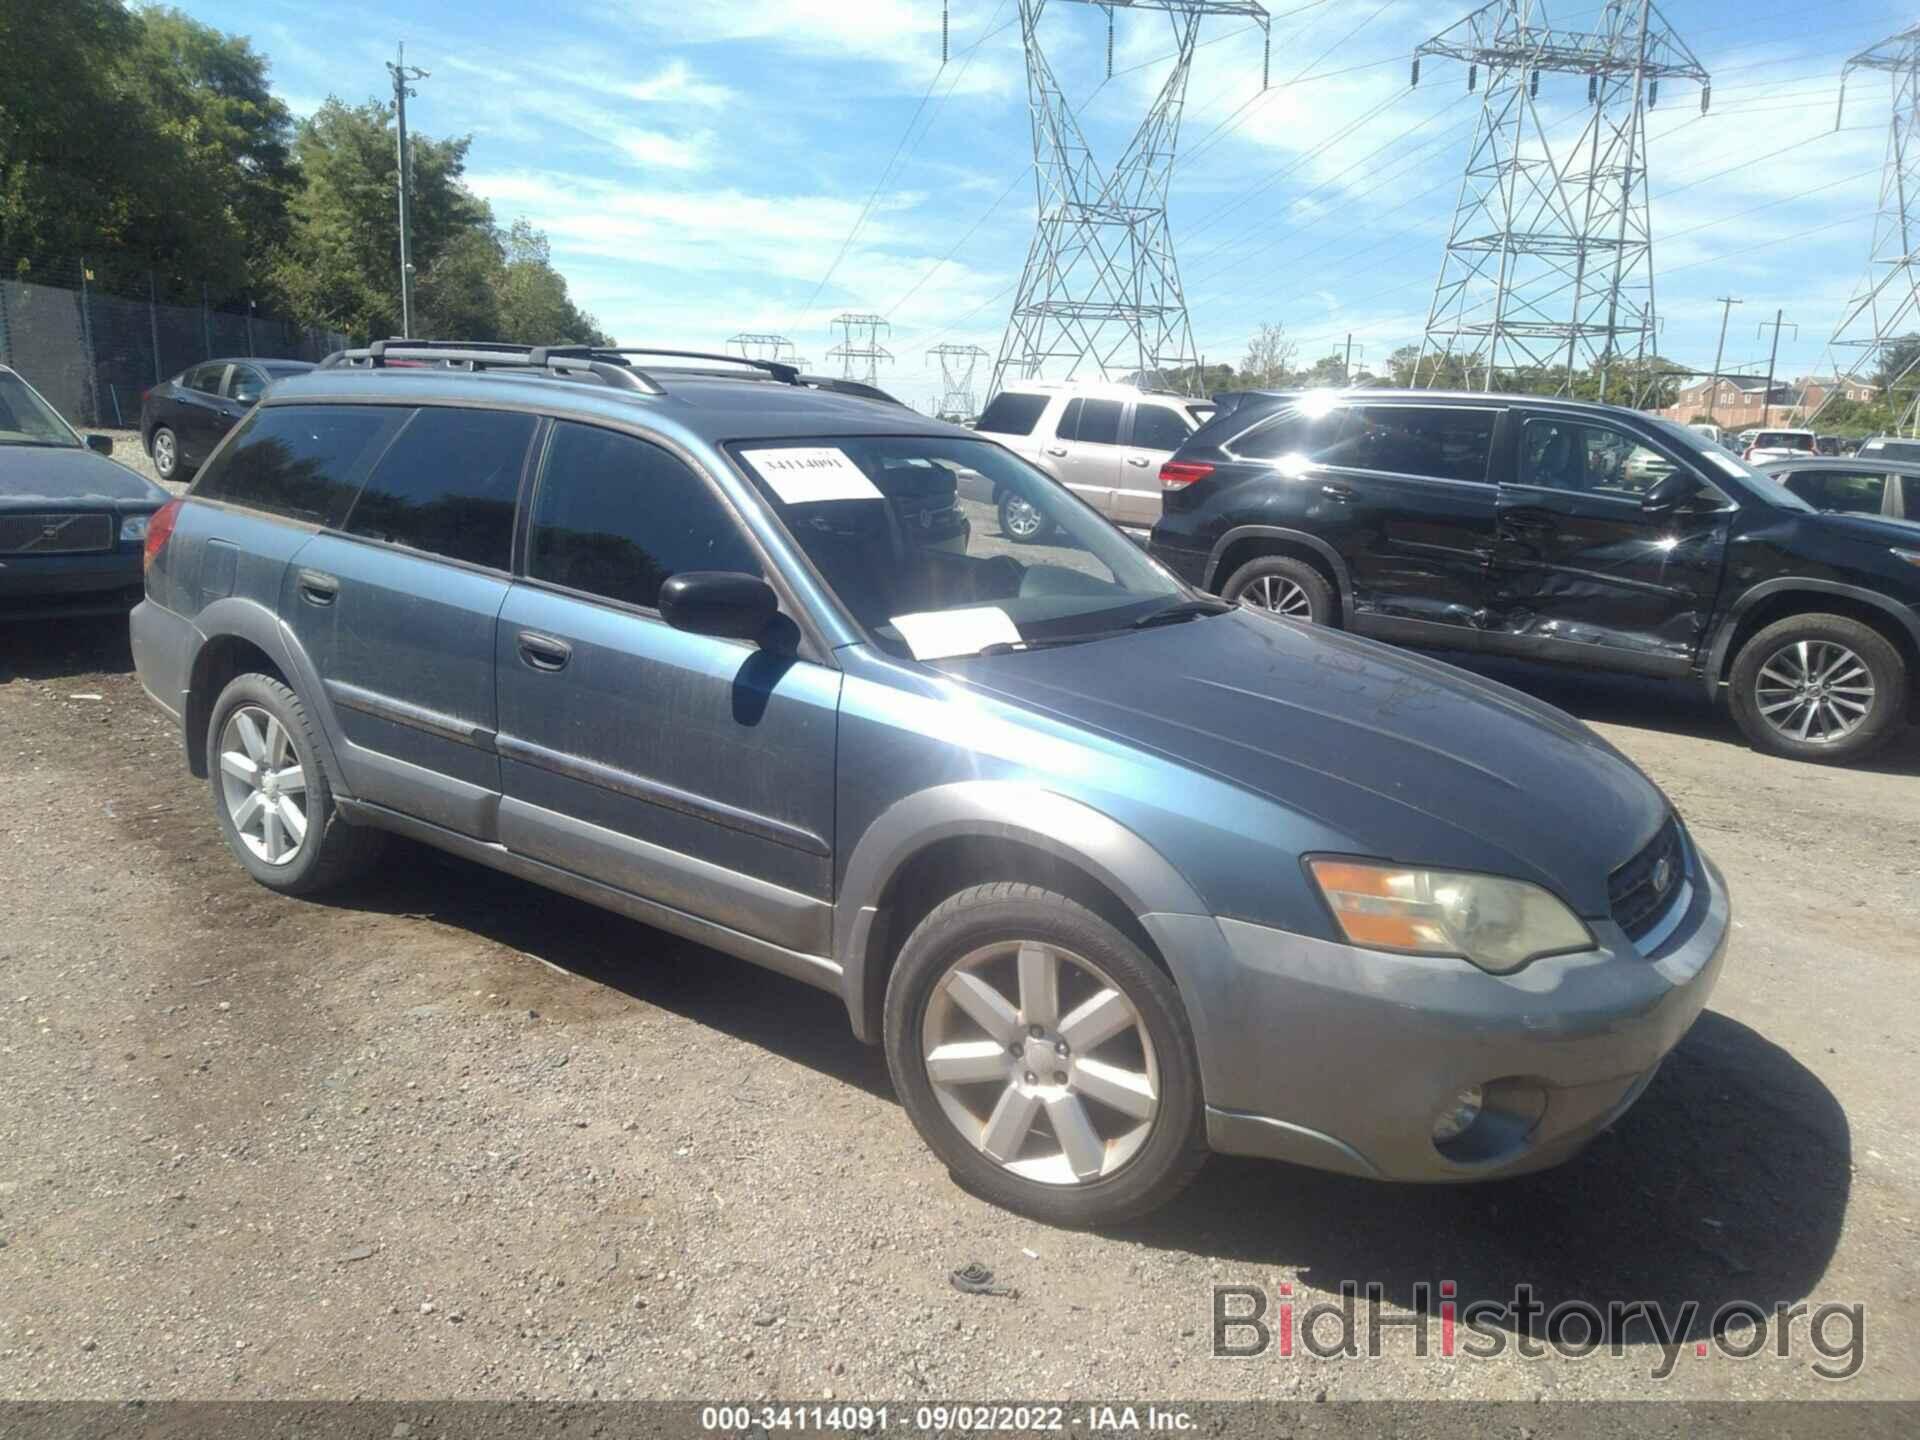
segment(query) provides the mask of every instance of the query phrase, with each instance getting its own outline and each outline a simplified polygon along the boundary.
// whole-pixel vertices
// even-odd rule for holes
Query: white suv
[[[1161,505],[1160,467],[1217,408],[1209,401],[1110,382],[1024,380],[1011,383],[991,400],[974,427],[1056,478],[1118,525],[1147,530],[1160,518]],[[990,497],[1000,508],[1000,527],[1008,537],[1024,543],[1042,539],[1040,514],[1016,498]]]

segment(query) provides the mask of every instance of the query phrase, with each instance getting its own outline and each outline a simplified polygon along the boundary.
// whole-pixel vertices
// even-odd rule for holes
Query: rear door
[[[1587,660],[1656,675],[1685,674],[1703,642],[1724,562],[1732,501],[1698,473],[1684,455],[1603,419],[1516,409],[1517,447],[1512,470],[1501,479],[1487,649],[1560,660]],[[1697,476],[1705,487],[1695,501],[1658,511],[1643,509],[1641,476],[1678,469]]]
[[[1109,517],[1115,515],[1115,495],[1121,469],[1123,428],[1126,406],[1124,401],[1075,397],[1061,415],[1055,441],[1045,452],[1052,457],[1059,477],[1083,499]]]
[[[629,435],[574,422],[555,422],[531,502],[523,570],[501,614],[497,640],[502,841],[516,852],[804,955],[830,951],[834,757],[840,672],[792,654],[673,629],[657,613],[659,587],[675,573],[696,570],[764,572],[759,554],[715,484],[669,450]]]
[[[1184,444],[1194,428],[1183,408],[1144,397],[1134,403],[1129,421],[1130,431],[1117,476],[1112,518],[1119,524],[1149,529],[1161,517],[1160,467]]]
[[[1395,637],[1473,649],[1485,613],[1487,573],[1494,544],[1495,488],[1489,479],[1489,462],[1502,412],[1497,406],[1357,404],[1320,480],[1321,499],[1329,513],[1339,513],[1350,539],[1345,553],[1351,576],[1355,629]]]
[[[387,423],[368,440],[370,474],[343,523],[314,537],[289,566],[281,612],[315,654],[338,731],[346,741],[338,757],[357,796],[469,836],[493,839],[501,778],[495,751],[495,623],[509,587],[515,505],[539,420],[532,415],[479,409],[430,407],[414,411],[397,408],[375,414]]]

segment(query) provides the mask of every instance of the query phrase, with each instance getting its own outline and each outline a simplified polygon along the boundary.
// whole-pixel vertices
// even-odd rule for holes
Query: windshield
[[[1181,587],[1143,552],[1062,486],[995,444],[983,440],[924,436],[753,441],[736,444],[731,451],[837,596],[875,643],[895,654],[924,659],[1086,639],[1118,629],[1185,598]]]
[[[1807,513],[1815,513],[1815,508],[1786,488],[1780,477],[1754,466],[1734,452],[1707,438],[1699,432],[1658,416],[1648,415],[1643,419],[1662,432],[1684,442],[1686,448],[1707,463],[1707,468],[1746,483],[1748,488],[1767,503],[1779,508]]]
[[[32,445],[77,448],[81,443],[77,435],[55,411],[17,375],[10,372],[0,372],[0,445]]]

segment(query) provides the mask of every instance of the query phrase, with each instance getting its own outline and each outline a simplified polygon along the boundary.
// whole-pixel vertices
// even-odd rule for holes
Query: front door
[[[1609,666],[1658,675],[1685,674],[1704,640],[1725,557],[1731,499],[1702,478],[1700,493],[1680,505],[1649,510],[1643,502],[1651,487],[1676,470],[1692,470],[1683,459],[1608,421],[1520,411],[1515,465],[1499,486],[1498,521],[1486,648],[1559,660],[1598,659]]]
[[[1351,576],[1354,628],[1392,638],[1475,649],[1484,615],[1486,576],[1493,549],[1495,489],[1487,474],[1501,412],[1492,407],[1389,404],[1352,405],[1349,422],[1323,460],[1327,470],[1315,476],[1322,506],[1346,539],[1344,554]]]
[[[1115,493],[1121,468],[1121,444],[1125,405],[1123,401],[1074,398],[1062,414],[1056,437],[1056,461],[1060,478],[1084,500],[1109,518],[1115,514]]]
[[[562,421],[554,427],[530,510],[523,579],[515,583],[500,615],[497,644],[502,843],[519,853],[803,955],[831,952],[831,848],[839,671],[773,649],[675,630],[656,611],[660,586],[676,572],[764,570],[757,552],[716,487],[673,453],[632,436]]]

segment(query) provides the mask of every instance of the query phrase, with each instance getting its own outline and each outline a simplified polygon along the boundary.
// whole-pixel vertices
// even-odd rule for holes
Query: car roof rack
[[[320,362],[319,369],[359,365],[377,369],[403,364],[445,364],[475,369],[502,369],[535,371],[569,377],[589,374],[608,385],[659,395],[667,390],[649,370],[630,363],[625,357],[639,356],[714,362],[747,367],[783,384],[800,384],[798,368],[781,362],[708,352],[654,347],[604,347],[570,343],[538,346],[498,342],[419,340],[396,337],[371,342],[367,347],[333,352]]]

